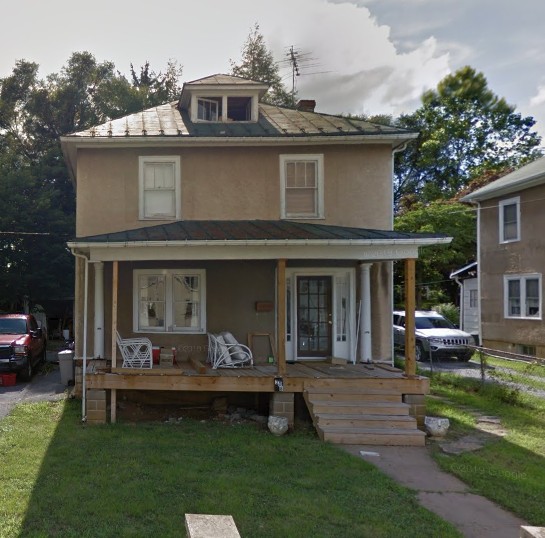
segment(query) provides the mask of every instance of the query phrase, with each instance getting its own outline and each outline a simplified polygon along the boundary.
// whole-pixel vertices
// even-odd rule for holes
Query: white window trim
[[[499,233],[500,243],[507,243],[519,241],[521,236],[520,229],[521,222],[520,201],[520,197],[514,197],[506,200],[501,200],[498,205],[499,211]],[[512,239],[505,239],[504,234],[505,230],[504,221],[504,206],[508,205],[516,205],[517,223],[517,234],[516,238]]]
[[[323,154],[282,154],[280,157],[280,189],[281,211],[281,219],[324,219],[324,158]],[[291,162],[296,162],[298,161],[313,161],[317,163],[318,186],[317,203],[317,214],[313,215],[303,214],[286,214],[286,202],[285,198],[286,186],[286,163]]]
[[[159,269],[137,269],[133,270],[133,333],[140,333],[169,334],[201,334],[206,333],[206,269],[192,269],[188,268],[180,269]],[[200,288],[200,326],[196,328],[191,327],[174,329],[173,308],[173,293],[172,276],[177,275],[199,276]],[[150,328],[139,329],[139,277],[142,275],[157,275],[165,276],[165,329],[159,328],[155,330]]]
[[[246,97],[251,99],[251,108],[250,106],[251,119],[244,121],[236,121],[236,123],[254,123],[258,121],[259,113],[259,101],[258,96],[254,93],[246,93],[242,94],[234,92],[229,92],[225,93],[216,91],[207,91],[205,92],[195,92],[191,95],[190,110],[191,121],[195,123],[219,123],[232,122],[227,118],[228,104],[228,97]],[[212,98],[221,98],[222,106],[222,114],[218,114],[218,119],[215,121],[199,119],[198,116],[198,100],[209,100]]]
[[[179,156],[139,156],[139,220],[177,220],[181,219],[181,161]],[[152,162],[173,163],[175,170],[174,184],[175,194],[175,215],[171,217],[169,216],[160,216],[148,217],[144,215],[144,168],[146,164]]]
[[[514,274],[504,275],[504,318],[509,319],[542,320],[542,275],[539,273],[526,273],[524,274]],[[528,316],[522,314],[526,312],[526,281],[530,279],[538,279],[539,299],[539,316]],[[520,296],[521,304],[520,306],[521,312],[520,316],[509,315],[509,308],[508,283],[515,280],[520,281]]]

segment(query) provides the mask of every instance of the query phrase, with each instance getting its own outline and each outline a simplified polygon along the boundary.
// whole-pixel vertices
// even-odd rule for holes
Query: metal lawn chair
[[[152,343],[147,337],[127,338],[121,338],[120,334],[116,331],[117,344],[120,350],[123,360],[122,367],[131,368],[152,368]]]
[[[217,335],[208,332],[208,361],[211,365],[213,369],[222,368],[233,368],[253,365],[253,359],[251,351],[248,347],[239,343],[230,332],[223,332]]]

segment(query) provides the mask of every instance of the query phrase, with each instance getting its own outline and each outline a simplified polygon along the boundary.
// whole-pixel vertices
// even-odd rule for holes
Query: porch
[[[286,363],[284,375],[279,376],[277,364],[258,364],[251,367],[213,370],[197,360],[185,360],[167,368],[157,367],[150,370],[105,367],[92,369],[86,376],[88,420],[106,421],[106,395],[110,396],[110,421],[116,421],[117,391],[177,391],[181,397],[199,393],[210,393],[214,396],[236,393],[252,393],[269,396],[269,414],[285,416],[293,427],[295,398],[303,398],[319,436],[324,440],[344,444],[423,445],[425,436],[422,430],[425,411],[424,396],[429,390],[429,379],[410,375],[388,364],[333,364],[327,361],[315,361],[295,364]],[[105,403],[92,401],[97,398]]]

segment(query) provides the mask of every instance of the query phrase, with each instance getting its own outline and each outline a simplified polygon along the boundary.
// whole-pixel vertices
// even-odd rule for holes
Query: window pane
[[[477,290],[470,290],[469,305],[470,308],[476,308],[477,306]]]
[[[539,316],[539,279],[526,279],[526,316]]]
[[[199,276],[195,275],[173,275],[173,293],[174,325],[177,327],[191,327],[196,328],[200,327],[200,287]]]
[[[152,217],[156,216],[169,217],[175,218],[175,195],[173,190],[162,190],[158,191],[154,190],[145,191],[144,196],[144,213],[145,217]]]
[[[154,327],[164,329],[165,321],[165,280],[164,276],[147,275],[142,275],[139,279],[139,329]]]
[[[302,214],[305,215],[317,215],[317,209],[316,205],[317,192],[315,189],[305,188],[301,188],[297,189],[287,189],[285,194],[286,212],[287,214],[298,215]]]
[[[521,314],[520,284],[520,280],[508,280],[508,314],[511,316],[520,316]]]
[[[503,230],[504,240],[512,240],[517,239],[518,235],[517,224],[517,204],[503,205]]]

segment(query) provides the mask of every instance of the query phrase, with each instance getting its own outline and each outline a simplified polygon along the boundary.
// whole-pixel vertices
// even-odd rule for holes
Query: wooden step
[[[312,388],[307,390],[310,401],[319,400],[325,400],[348,401],[352,400],[363,401],[400,402],[401,402],[401,394],[396,391],[353,388],[338,389],[322,388]]]
[[[316,425],[319,427],[341,427],[346,428],[348,427],[361,428],[408,429],[416,429],[416,421],[413,417],[404,415],[377,415],[321,413],[316,415]]]
[[[319,435],[321,439],[337,444],[355,444],[376,445],[399,446],[425,446],[426,434],[419,430],[394,429],[376,428],[350,428],[326,427],[317,429]]]
[[[390,415],[409,415],[409,405],[399,402],[382,402],[360,401],[346,401],[324,400],[319,400],[310,402],[311,412],[316,415],[321,413],[344,414]]]

